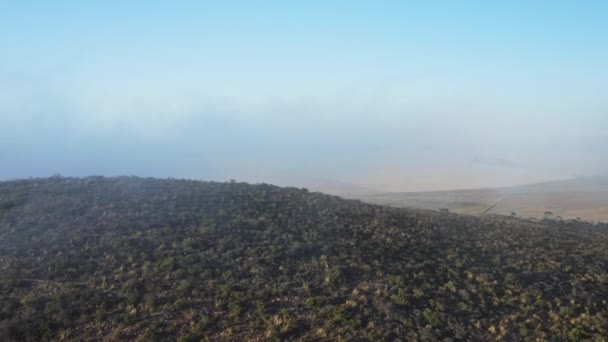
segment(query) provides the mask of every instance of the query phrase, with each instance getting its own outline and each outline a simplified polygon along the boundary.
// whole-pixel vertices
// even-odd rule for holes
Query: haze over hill
[[[70,176],[127,175],[296,184],[301,180],[328,179],[383,191],[421,191],[512,186],[600,173],[608,170],[606,81],[608,77],[608,9],[604,1],[566,2],[448,2],[438,5],[422,1],[377,3],[275,2],[261,7],[245,1],[230,2],[134,3],[112,0],[61,3],[42,2],[30,7],[23,2],[4,2],[0,7],[0,127],[0,180],[58,174]]]
[[[608,182],[589,177],[608,174],[608,0],[567,1],[321,1],[159,1],[89,0],[85,1],[0,1],[0,341],[296,341],[487,341],[604,340],[608,337],[608,225],[589,221],[608,221]]]

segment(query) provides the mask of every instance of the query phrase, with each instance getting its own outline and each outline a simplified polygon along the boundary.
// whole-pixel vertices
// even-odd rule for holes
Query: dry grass
[[[560,216],[565,219],[574,219],[579,218],[592,221],[608,222],[608,190],[604,184],[595,184],[588,182],[564,181],[513,188],[443,191],[408,193],[389,193],[359,196],[358,198],[369,203],[401,207],[431,210],[447,209],[455,213],[473,215],[480,215],[487,210],[486,214],[510,215],[514,212],[517,216],[524,217],[541,218],[545,216],[545,212],[552,212],[554,217]]]

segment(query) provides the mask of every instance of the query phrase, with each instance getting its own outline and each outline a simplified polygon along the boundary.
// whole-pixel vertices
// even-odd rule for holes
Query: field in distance
[[[348,197],[355,197],[369,203],[412,208],[435,210],[447,209],[452,212],[471,215],[492,214],[539,218],[545,217],[548,212],[550,216],[571,219],[580,218],[586,220],[608,222],[608,178],[594,178],[581,178],[522,186],[503,188],[442,191],[420,192],[402,192],[354,195]]]

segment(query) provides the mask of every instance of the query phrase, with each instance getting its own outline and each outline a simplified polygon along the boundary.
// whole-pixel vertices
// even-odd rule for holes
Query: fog
[[[0,180],[44,176],[129,175],[260,182],[324,188],[334,184],[380,191],[413,191],[504,186],[601,174],[608,168],[608,104],[605,97],[608,74],[608,26],[601,3],[573,8],[545,3],[551,10],[539,5],[482,6],[471,12],[466,6],[432,11],[423,4],[330,6],[314,2],[306,6],[234,4],[230,7],[190,4],[168,8],[154,3],[138,7],[109,2],[104,5],[66,4],[59,6],[2,5],[0,31]]]

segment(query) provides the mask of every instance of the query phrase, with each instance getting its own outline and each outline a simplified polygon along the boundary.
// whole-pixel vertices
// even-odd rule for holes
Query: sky
[[[305,1],[27,1],[0,1],[0,180],[45,176],[128,175],[225,180],[230,179],[291,185],[337,182],[382,191],[415,191],[513,185],[605,173],[608,167],[608,5],[603,1]]]

